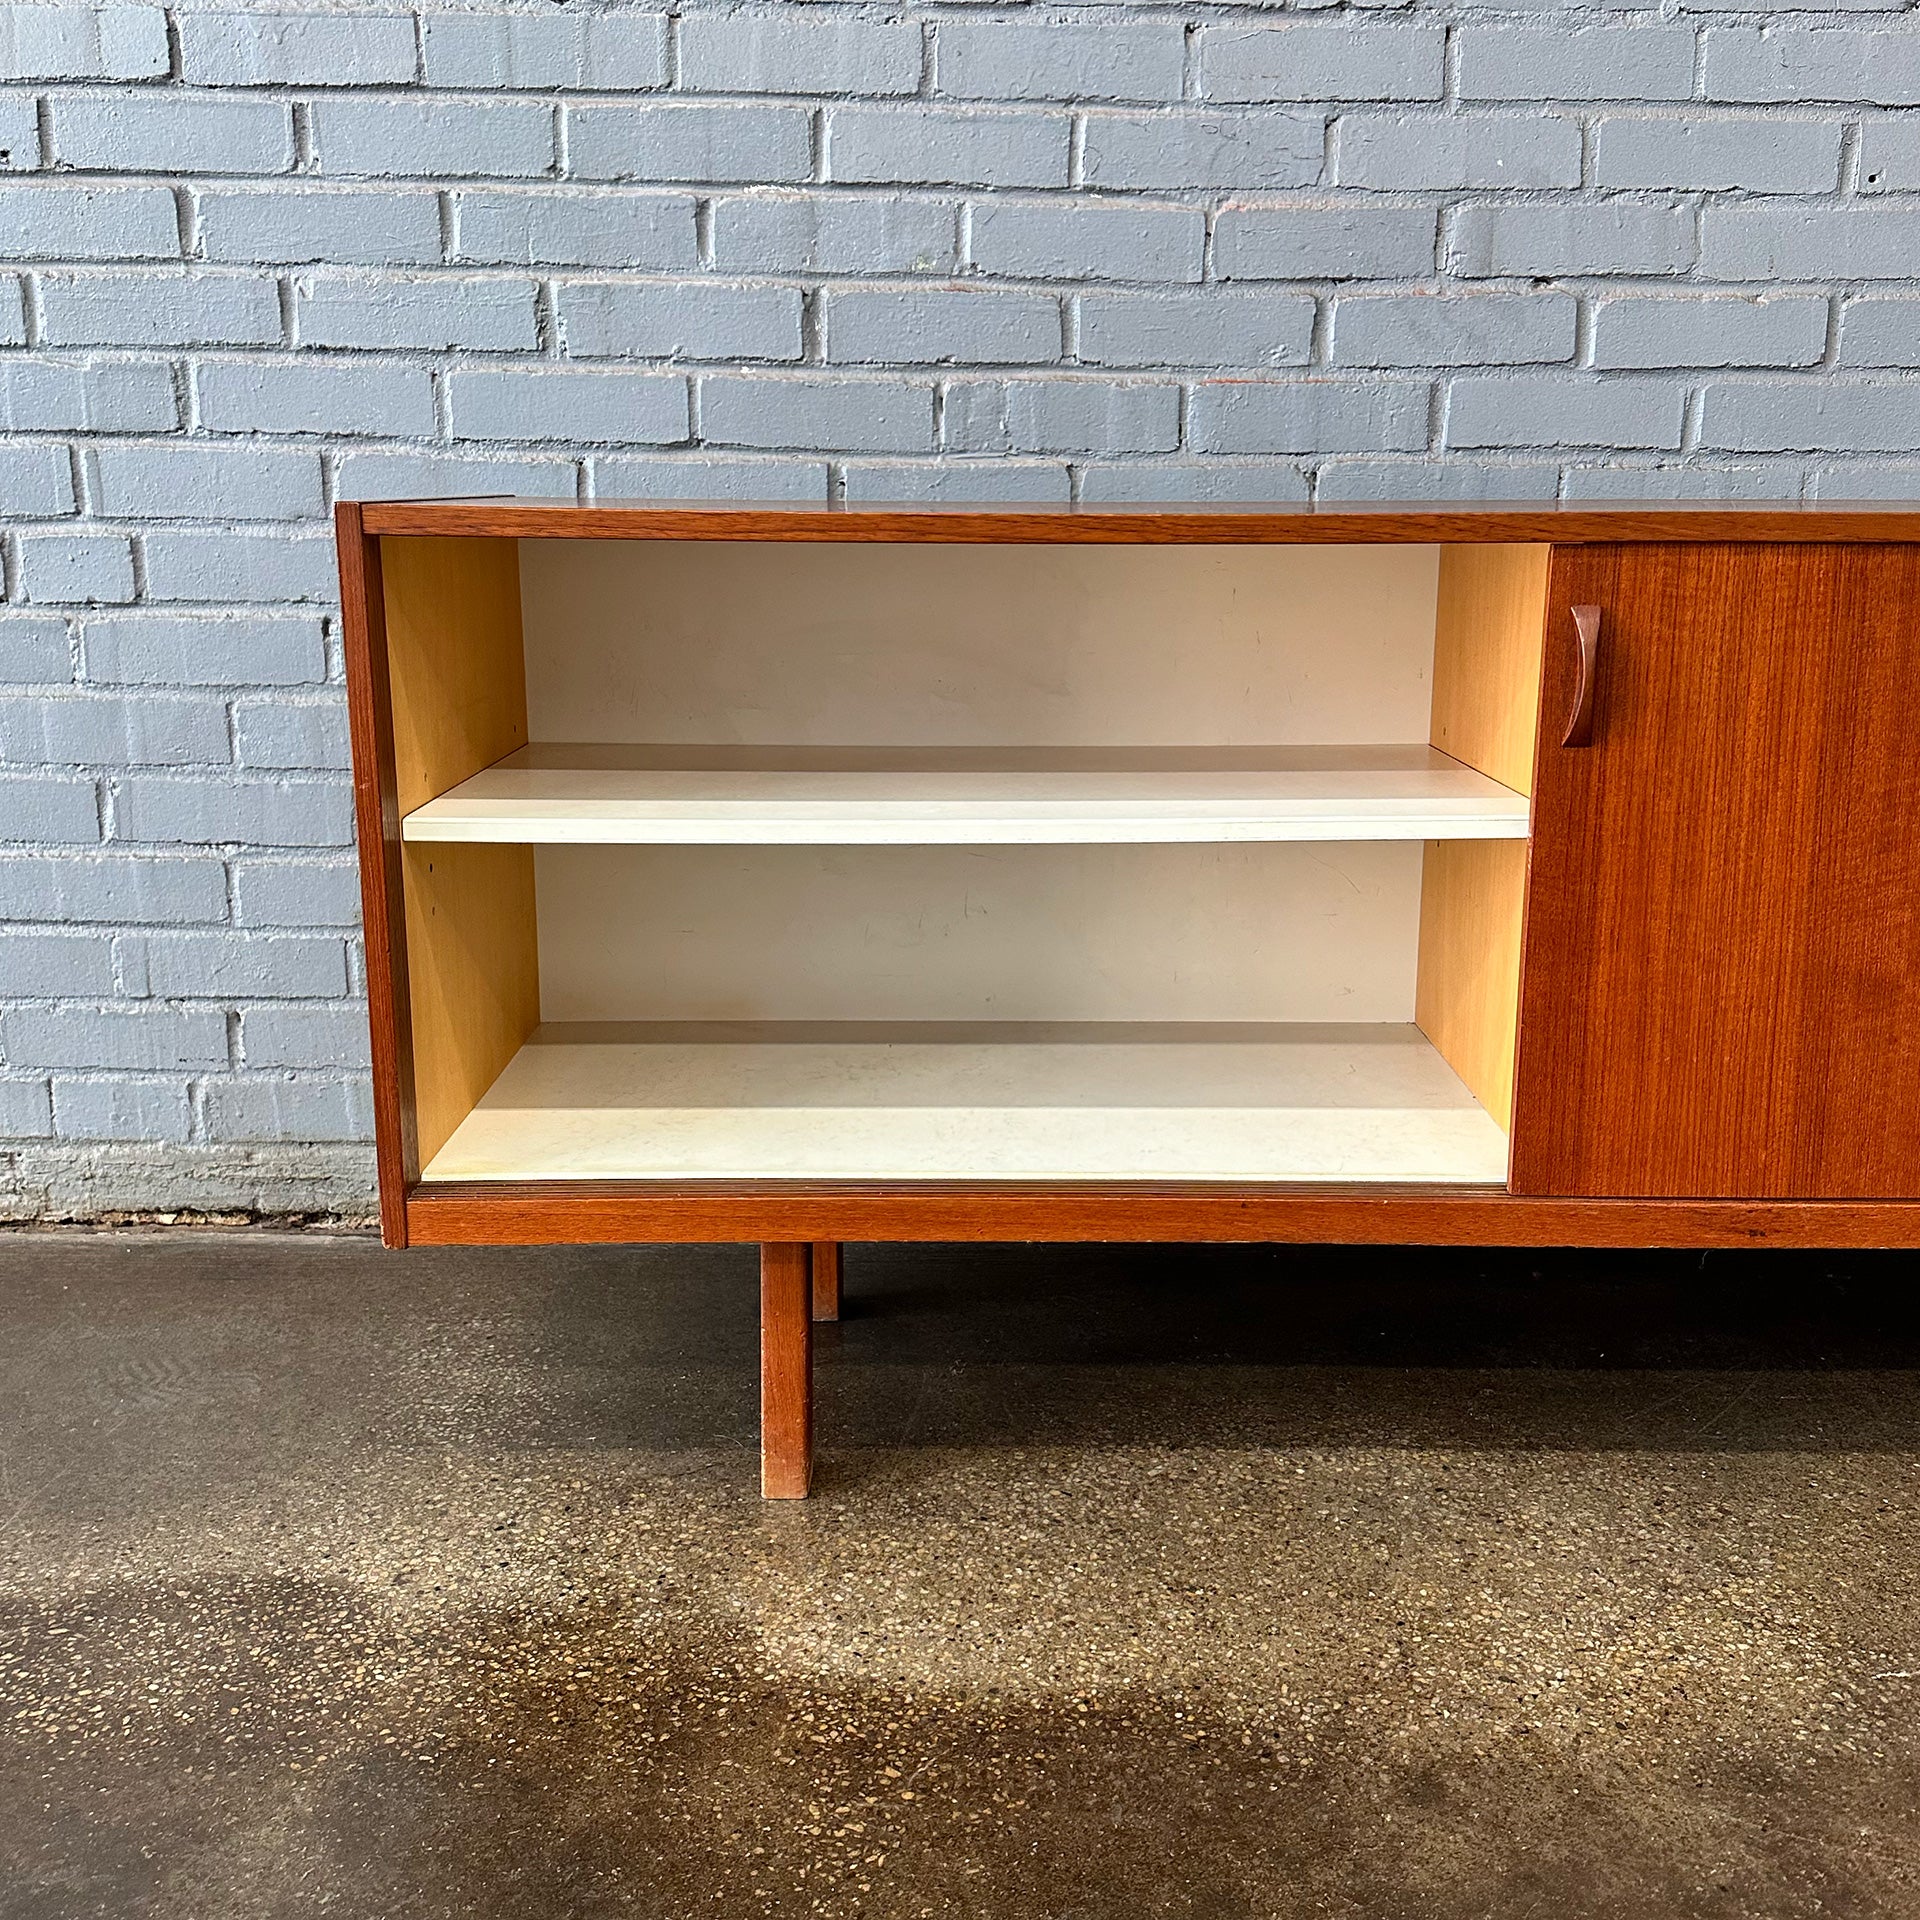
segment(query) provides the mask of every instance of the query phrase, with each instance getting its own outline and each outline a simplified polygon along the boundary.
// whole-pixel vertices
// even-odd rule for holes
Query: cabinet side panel
[[[1440,555],[1430,740],[1434,746],[1518,792],[1531,793],[1550,550],[1546,545],[1445,545]]]
[[[533,853],[530,848],[487,845],[412,845],[404,849],[407,935],[414,1044],[414,1092],[419,1161],[427,1164],[512,1058],[540,1020]]]
[[[1527,867],[1527,846],[1519,841],[1428,842],[1424,858],[1415,1022],[1492,1117],[1504,1128],[1511,1121]]]
[[[509,540],[389,538],[380,542],[390,666],[397,803],[403,815],[514,750],[527,741],[526,689],[517,544]]]

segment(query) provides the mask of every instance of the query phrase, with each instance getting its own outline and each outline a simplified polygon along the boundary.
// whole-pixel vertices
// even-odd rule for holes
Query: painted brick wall
[[[904,11],[782,0],[744,8],[268,12],[23,6],[0,15],[0,512],[6,521],[0,683],[0,1204],[22,1212],[189,1205],[363,1206],[371,1164],[338,640],[325,512],[333,498],[437,492],[1030,499],[1920,495],[1920,27],[1904,8],[1597,4],[927,6]]]

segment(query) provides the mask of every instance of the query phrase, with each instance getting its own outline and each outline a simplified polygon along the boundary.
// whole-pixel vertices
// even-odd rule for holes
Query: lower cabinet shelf
[[[1507,1136],[1415,1026],[1404,1024],[694,1024],[558,1024],[540,1026],[423,1170],[427,1182],[600,1179],[1377,1181],[1499,1185],[1507,1178]]]

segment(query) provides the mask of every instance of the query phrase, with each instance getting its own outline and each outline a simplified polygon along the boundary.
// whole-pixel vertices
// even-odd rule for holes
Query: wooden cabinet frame
[[[382,1228],[387,1244],[741,1241],[765,1246],[769,1326],[784,1330],[767,1379],[789,1442],[769,1489],[805,1491],[791,1453],[808,1424],[794,1404],[807,1284],[823,1318],[838,1312],[838,1242],[880,1240],[1239,1241],[1655,1247],[1920,1245],[1920,1162],[1909,1197],[1886,1187],[1849,1197],[1701,1193],[1666,1197],[1474,1187],[1148,1181],[426,1180],[420,1171],[539,1020],[538,957],[525,930],[533,858],[528,848],[403,843],[402,816],[527,741],[515,539],[1241,546],[1439,544],[1444,552],[1433,702],[1433,744],[1521,793],[1535,792],[1535,720],[1541,768],[1559,748],[1574,640],[1552,598],[1562,581],[1611,580],[1605,550],[1906,548],[1920,542],[1920,507],[1658,506],[871,508],[470,500],[342,504],[337,518],[366,930]],[[1518,899],[1528,885],[1527,841],[1461,840],[1429,845],[1421,947],[1420,1024],[1491,1114],[1515,1116],[1515,1169],[1543,1168],[1564,1186],[1578,1157],[1556,1159],[1521,1137],[1568,1027],[1534,935],[1521,956]],[[1883,1028],[1920,988],[1905,948],[1878,963]],[[1885,701],[1905,697],[1905,654],[1895,672],[1843,674],[1850,698]],[[462,899],[460,939],[436,938],[435,914]],[[1514,1020],[1522,1008],[1520,1107],[1514,1110]],[[1920,1113],[1919,1086],[1898,1093],[1901,1126]],[[1899,629],[1882,621],[1878,646],[1899,648]],[[1826,850],[1824,872],[1844,869],[1846,848]],[[1903,614],[1920,649],[1920,605]],[[1920,1055],[1902,1044],[1901,1073]]]

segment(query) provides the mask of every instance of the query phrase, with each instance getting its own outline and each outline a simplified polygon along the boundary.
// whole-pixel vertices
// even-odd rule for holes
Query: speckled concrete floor
[[[753,1494],[753,1259],[745,1249],[383,1254],[365,1241],[241,1234],[0,1236],[0,1912],[7,1920],[681,1916],[1286,1917],[1920,1915],[1920,1325],[1906,1263],[1885,1258],[1501,1256],[1239,1250],[851,1249],[849,1319],[821,1341],[822,1468],[812,1503],[765,1507]]]

